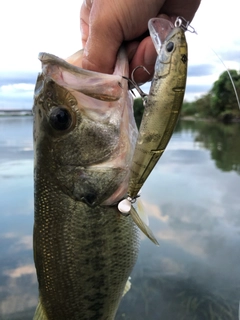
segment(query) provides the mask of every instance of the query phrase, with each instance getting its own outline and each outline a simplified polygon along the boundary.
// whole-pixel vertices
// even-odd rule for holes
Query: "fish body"
[[[166,19],[154,18],[149,21],[149,28],[150,34],[158,54],[155,66],[154,74],[149,93],[145,102],[145,107],[140,127],[131,169],[131,175],[129,185],[128,194],[131,198],[135,198],[144,183],[157,162],[163,153],[171,137],[179,116],[185,91],[187,72],[187,44],[184,32],[181,28],[173,27],[168,34],[161,45],[162,32],[164,24],[169,23]]]
[[[127,83],[120,75],[128,75],[128,62],[123,48],[119,53],[114,75],[105,75],[81,69],[81,58],[75,66],[50,54],[40,54],[43,72],[38,76],[34,94],[34,150],[35,154],[34,175],[35,216],[34,221],[34,258],[39,286],[39,302],[33,320],[113,320],[130,273],[136,261],[139,249],[139,230],[129,215],[127,218],[119,213],[116,204],[127,192],[131,161],[137,135],[137,131],[132,112],[132,99],[128,92]]]

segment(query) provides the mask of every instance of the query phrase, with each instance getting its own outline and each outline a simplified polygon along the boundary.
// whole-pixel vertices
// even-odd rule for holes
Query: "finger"
[[[150,36],[148,36],[142,40],[136,49],[136,51],[130,63],[130,76],[132,72],[137,66],[143,65],[141,66],[143,66],[147,69],[150,74],[149,74],[142,68],[137,69],[134,73],[134,79],[138,84],[142,84],[146,82],[151,80],[153,76],[155,63],[157,56],[157,54]]]

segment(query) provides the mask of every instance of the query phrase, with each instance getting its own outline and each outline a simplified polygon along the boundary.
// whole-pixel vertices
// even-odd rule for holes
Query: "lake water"
[[[161,244],[158,248],[143,235],[139,259],[132,273],[132,288],[122,301],[115,320],[189,320],[238,319],[238,308],[240,297],[240,192],[240,124],[226,125],[211,123],[181,121],[178,126],[164,154],[143,188],[141,197],[150,219],[150,226]],[[31,320],[37,303],[37,283],[32,254],[33,193],[32,117],[1,117],[0,122],[0,319],[8,320],[18,319]]]

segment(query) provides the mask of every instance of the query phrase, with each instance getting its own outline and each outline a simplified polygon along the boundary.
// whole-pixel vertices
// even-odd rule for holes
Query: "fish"
[[[121,48],[118,54],[114,73],[109,75],[81,69],[82,50],[65,60],[48,53],[40,53],[39,58],[42,64],[42,71],[38,76],[34,92],[33,114],[34,118],[33,138],[34,142],[34,221],[33,240],[34,258],[39,288],[39,301],[34,316],[34,320],[113,320],[123,295],[129,288],[129,276],[136,262],[140,244],[139,229],[130,216],[124,216],[119,212],[117,204],[127,193],[131,164],[137,136],[137,129],[133,114],[133,100],[128,89],[128,84],[122,75],[128,76],[128,62],[125,50]]]
[[[187,43],[184,30],[181,26],[175,28],[168,20],[161,18],[151,18],[148,23],[150,35],[158,55],[156,60],[153,79],[152,78],[149,94],[144,96],[144,110],[134,154],[131,169],[128,192],[129,198],[135,199],[147,178],[162,155],[172,135],[180,113],[186,86],[188,54]]]

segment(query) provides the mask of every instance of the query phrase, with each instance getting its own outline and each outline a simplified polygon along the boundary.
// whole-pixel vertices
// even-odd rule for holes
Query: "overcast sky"
[[[0,28],[1,32],[0,57],[0,107],[13,107],[13,103],[21,102],[20,108],[25,106],[31,100],[37,72],[40,71],[40,63],[37,58],[39,51],[45,51],[64,58],[81,48],[81,40],[79,26],[79,12],[82,0],[59,1],[55,0],[11,0],[0,0]],[[192,24],[199,35],[187,33],[189,49],[189,67],[187,85],[186,99],[190,101],[207,92],[211,87],[213,83],[225,69],[223,65],[213,51],[224,60],[225,65],[229,68],[240,70],[240,36],[238,23],[239,19],[239,3],[235,0],[222,1],[216,0],[203,0]]]

